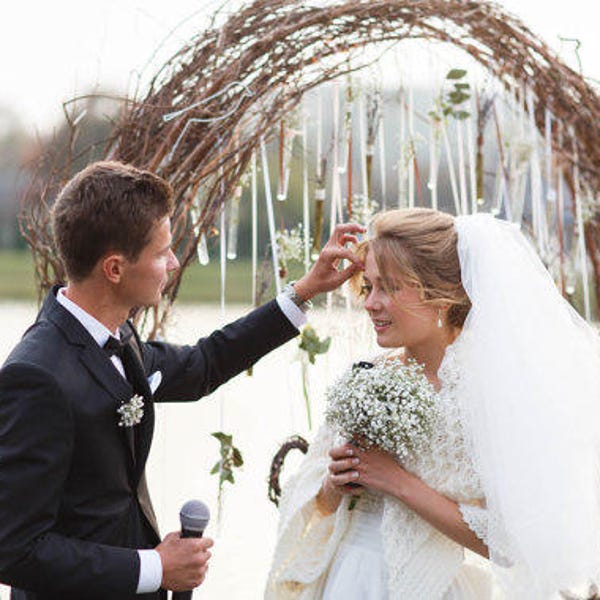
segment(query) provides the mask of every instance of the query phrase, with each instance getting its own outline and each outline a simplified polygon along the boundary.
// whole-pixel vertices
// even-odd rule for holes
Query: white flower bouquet
[[[394,360],[375,364],[364,362],[357,363],[327,390],[326,421],[337,433],[365,449],[376,446],[395,455],[401,460],[425,448],[433,430],[436,412],[435,407],[435,390],[426,377],[422,366],[413,361],[404,364]]]

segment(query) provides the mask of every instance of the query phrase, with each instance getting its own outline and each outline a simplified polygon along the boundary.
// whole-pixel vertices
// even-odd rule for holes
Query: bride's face
[[[385,287],[372,252],[368,252],[365,260],[364,281],[362,289],[365,300],[365,307],[374,325],[378,344],[383,347],[410,347],[426,342],[434,336],[439,335],[439,328],[437,328],[437,311],[435,307],[423,303],[419,289],[402,282],[400,278],[394,282],[388,282]]]

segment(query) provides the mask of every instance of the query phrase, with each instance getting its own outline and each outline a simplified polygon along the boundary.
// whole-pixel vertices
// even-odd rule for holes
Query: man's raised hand
[[[364,263],[345,245],[359,243],[356,234],[365,232],[365,228],[357,224],[347,223],[336,226],[332,235],[323,248],[317,260],[308,273],[294,284],[295,292],[304,300],[308,300],[317,294],[332,291],[341,285],[358,271],[364,269]],[[344,259],[351,263],[344,269],[339,271],[339,264]]]

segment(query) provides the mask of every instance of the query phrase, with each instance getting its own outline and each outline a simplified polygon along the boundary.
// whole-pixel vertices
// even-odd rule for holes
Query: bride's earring
[[[442,311],[441,309],[438,309],[437,326],[439,329],[443,328]]]

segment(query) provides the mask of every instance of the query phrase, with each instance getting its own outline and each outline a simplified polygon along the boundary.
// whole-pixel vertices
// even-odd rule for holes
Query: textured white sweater
[[[278,539],[265,595],[266,600],[304,600],[320,598],[329,566],[347,528],[353,513],[347,510],[348,498],[344,499],[336,512],[325,516],[316,507],[315,498],[326,474],[329,461],[328,451],[335,443],[334,434],[324,425],[312,443],[301,467],[284,490],[281,501]],[[381,529],[385,557],[389,574],[388,588],[391,599],[429,600],[453,598],[484,600],[491,596],[491,572],[465,564],[465,553],[463,548],[438,531],[396,499],[386,496],[383,502]],[[459,365],[455,350],[451,345],[447,350],[438,374],[442,385],[437,397],[439,418],[429,451],[404,462],[403,466],[439,492],[458,502],[465,522],[482,540],[486,541],[487,513],[481,485],[465,443],[454,391],[459,373]]]

